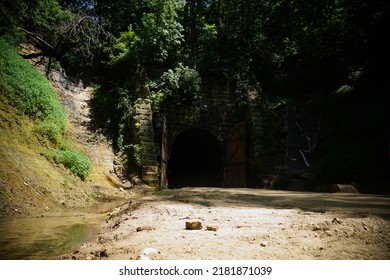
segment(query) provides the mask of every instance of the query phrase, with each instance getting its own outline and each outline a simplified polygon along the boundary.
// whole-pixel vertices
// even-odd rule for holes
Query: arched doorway
[[[168,164],[168,184],[170,188],[176,188],[188,186],[222,186],[223,180],[223,155],[220,141],[216,137],[206,130],[194,128],[195,129],[189,129],[177,135],[173,142]]]

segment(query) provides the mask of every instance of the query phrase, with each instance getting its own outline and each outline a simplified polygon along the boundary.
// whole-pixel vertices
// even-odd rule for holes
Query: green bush
[[[151,89],[152,100],[153,100],[154,111],[158,111],[161,106],[166,106],[170,107],[174,104],[179,105],[191,105],[203,110],[205,106],[204,101],[201,95],[201,79],[197,70],[179,64],[175,69],[170,69],[163,73],[159,79],[154,81],[151,81],[149,85]]]
[[[79,177],[83,180],[91,173],[92,169],[92,165],[88,157],[75,150],[58,150],[54,152],[52,156],[54,161],[58,164],[63,164],[66,168],[70,169],[72,173]]]

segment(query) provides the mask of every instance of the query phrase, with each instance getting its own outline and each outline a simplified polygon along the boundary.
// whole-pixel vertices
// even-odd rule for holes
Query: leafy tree
[[[110,36],[104,31],[103,26],[96,15],[91,5],[86,5],[89,1],[68,1],[46,0],[32,0],[34,1],[20,0],[14,1],[6,0],[1,5],[1,10],[5,17],[6,26],[2,30],[3,33],[13,33],[15,30],[23,34],[34,44],[40,49],[40,53],[32,54],[28,57],[39,56],[47,56],[49,59],[54,58],[61,62],[63,66],[71,70],[90,64],[95,56],[100,51],[103,41],[108,40]]]
[[[174,108],[179,107],[189,107],[201,109],[204,107],[203,100],[200,92],[201,86],[201,80],[199,74],[195,69],[180,64],[173,69],[170,69],[163,73],[159,79],[151,82],[151,90],[154,103],[154,111],[157,112],[161,110],[166,111],[174,111]]]
[[[164,0],[159,3],[152,12],[144,13],[139,24],[129,24],[127,31],[121,33],[114,46],[115,52],[111,58],[111,63],[115,63],[127,59],[143,65],[154,65],[154,63],[160,64],[166,61],[169,56],[173,56],[176,47],[180,46],[182,39],[181,31],[182,27],[176,20],[176,5],[174,1],[170,0]]]
[[[150,98],[149,84],[151,79],[158,79],[163,72],[168,68],[175,67],[177,54],[183,41],[182,32],[183,28],[177,20],[177,10],[181,7],[178,2],[171,0],[156,0],[154,1],[140,1],[131,8],[132,13],[130,15],[132,22],[121,31],[112,46],[109,50],[110,54],[109,59],[99,82],[100,86],[99,91],[96,92],[96,102],[101,105],[99,108],[108,106],[117,108],[118,110],[107,112],[105,123],[109,125],[111,131],[114,139],[120,139],[124,137],[123,132],[126,125],[128,125],[128,119],[124,116],[128,116],[137,97],[143,97]],[[111,7],[107,2],[105,8]]]

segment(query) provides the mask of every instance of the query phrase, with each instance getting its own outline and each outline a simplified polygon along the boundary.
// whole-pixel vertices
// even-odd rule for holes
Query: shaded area
[[[175,139],[172,146],[172,149],[168,163],[168,183],[170,188],[176,188],[186,186],[221,186],[223,178],[223,161],[221,147],[220,143],[212,134],[205,130],[199,129],[189,129],[179,134]]]
[[[377,215],[390,220],[390,196],[384,195],[325,193],[295,192],[291,191],[281,191],[260,189],[234,188],[183,188],[179,191],[174,191],[167,190],[160,192],[158,197],[162,200],[202,205],[208,207],[248,207],[284,209],[300,209],[304,211],[321,212],[337,212],[342,215],[363,217],[371,215]]]

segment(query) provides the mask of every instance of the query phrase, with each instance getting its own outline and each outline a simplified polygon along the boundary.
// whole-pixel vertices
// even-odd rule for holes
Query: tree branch
[[[51,44],[40,37],[39,35],[29,31],[25,29],[20,27],[19,29],[23,31],[33,42],[33,44],[41,50],[43,54],[47,54],[49,56],[54,57],[58,57],[58,54],[56,50]]]
[[[43,52],[36,52],[38,53],[25,54],[21,54],[21,56],[25,59],[30,59],[39,57],[44,56],[45,56],[45,53]]]

